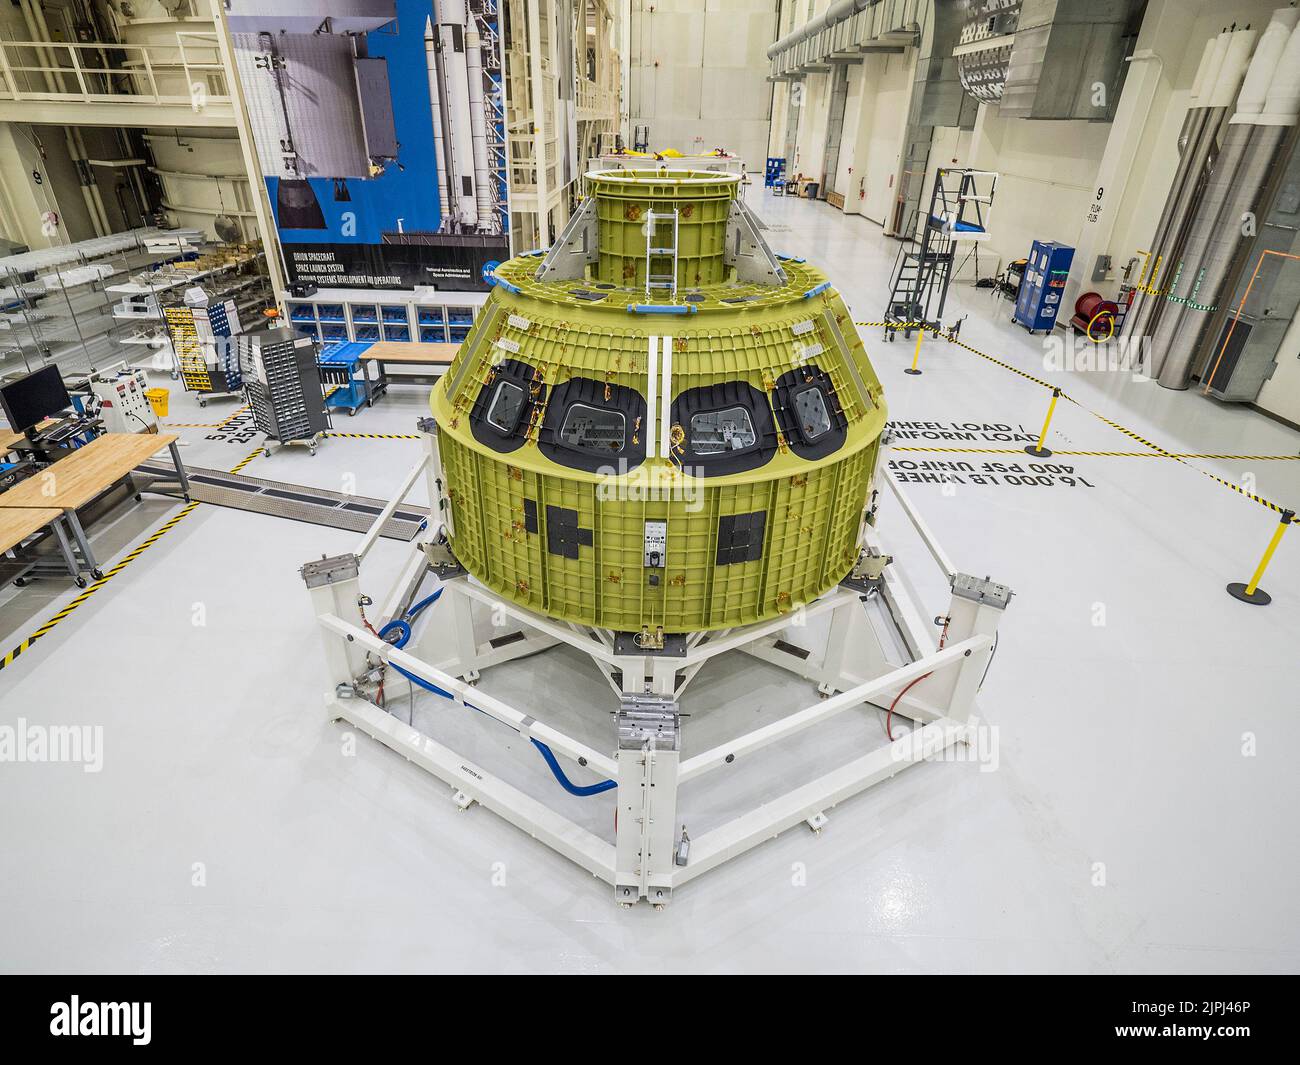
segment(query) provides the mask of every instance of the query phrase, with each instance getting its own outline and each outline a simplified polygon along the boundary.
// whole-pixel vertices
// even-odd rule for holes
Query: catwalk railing
[[[211,102],[229,102],[228,88],[215,32],[178,31],[175,45],[142,45],[107,42],[73,43],[50,41],[0,41],[0,99],[27,102],[136,103],[162,105],[190,105],[198,109]]]

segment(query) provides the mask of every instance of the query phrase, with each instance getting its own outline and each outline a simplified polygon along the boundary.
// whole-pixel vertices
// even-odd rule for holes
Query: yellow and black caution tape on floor
[[[221,422],[215,427],[223,427],[231,422],[250,409],[249,405],[245,404],[239,408]]]
[[[1291,514],[1292,510],[1252,492],[1247,492],[1242,486],[1192,464],[1187,459],[1193,456],[1167,450],[1137,433],[1087,406],[1063,391],[1056,385],[1050,385],[1040,377],[1025,372],[1020,368],[986,354],[977,347],[972,347],[962,339],[946,333],[938,333],[941,337],[992,363],[1050,391],[1057,391],[1065,401],[1086,412],[1118,432],[1148,448],[1156,458],[1170,459],[1182,466],[1193,469],[1202,476],[1209,479],[1263,507],[1267,507],[1276,514]],[[880,326],[885,328],[904,329],[908,327],[904,322],[872,321],[856,321],[853,325]],[[1224,458],[1218,455],[1196,455],[1195,458]],[[1300,515],[1290,520],[1300,523]]]
[[[118,574],[198,508],[202,504],[192,500],[106,571],[103,576],[93,582],[18,644],[0,660],[0,671],[9,666],[38,641],[79,608]],[[262,450],[260,446],[229,472],[236,473],[260,454]]]
[[[17,645],[0,660],[0,670],[9,666],[41,638],[53,629],[88,600],[115,576],[160,539],[199,506],[199,502],[192,502],[185,505],[181,511],[166,522],[106,572],[103,577],[95,581]]]
[[[1149,448],[1160,456],[1168,458],[1263,506],[1276,513],[1283,514],[1293,513],[1292,508],[1283,507],[1236,484],[1190,463],[1111,419],[1089,408],[1061,392],[1064,398],[1117,431]]]
[[[256,458],[263,454],[264,448],[258,447],[227,472],[231,474],[237,474]]]
[[[220,422],[210,423],[198,423],[166,422],[162,423],[162,429],[194,428],[215,429],[223,428],[249,409],[249,405],[243,405]]]
[[[416,440],[421,439],[421,434],[387,434],[325,431],[324,436],[331,438],[366,439],[393,440]]]

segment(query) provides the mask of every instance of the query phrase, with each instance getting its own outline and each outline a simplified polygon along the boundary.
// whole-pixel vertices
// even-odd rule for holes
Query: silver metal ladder
[[[678,210],[667,212],[647,211],[646,223],[645,295],[648,300],[653,298],[655,290],[666,290],[670,300],[675,300],[677,285],[679,219]],[[672,246],[655,246],[660,222],[672,222]],[[669,272],[654,272],[652,263],[670,257],[671,265]]]

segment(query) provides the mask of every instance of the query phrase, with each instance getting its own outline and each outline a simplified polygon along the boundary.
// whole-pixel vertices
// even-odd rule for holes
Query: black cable
[[[989,658],[979,684],[977,688],[977,692],[981,690],[985,681],[997,650],[1000,637],[1000,631],[995,633],[994,639]]]

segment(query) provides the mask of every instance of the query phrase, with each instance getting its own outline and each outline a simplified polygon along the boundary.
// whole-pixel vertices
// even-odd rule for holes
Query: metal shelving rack
[[[324,433],[331,425],[325,391],[317,361],[316,344],[287,327],[282,326],[268,330],[235,336],[234,341],[246,394],[253,413],[255,426],[269,438],[263,452],[269,457],[271,442],[306,445],[313,456]]]
[[[116,346],[124,340],[116,335],[122,318],[115,309],[111,282],[195,252],[201,234],[196,230],[164,230],[147,228],[6,257],[0,261],[0,350],[4,355],[0,370],[5,375],[25,373],[51,362],[58,364],[66,376],[84,375],[120,358]]]
[[[387,292],[359,289],[322,289],[309,299],[286,299],[290,324],[301,334],[321,343],[342,342],[411,341],[441,343],[459,343],[465,339],[486,297],[477,293],[448,293],[446,300],[433,301],[427,296],[401,291]]]
[[[131,357],[133,347],[156,352],[155,367],[179,376],[164,317],[164,307],[181,299],[185,289],[200,283],[209,288],[214,302],[234,298],[240,314],[252,319],[272,298],[262,250],[255,246],[205,248],[199,229],[166,230],[147,228],[0,259],[0,377],[20,375],[54,362],[66,378],[75,380],[123,359],[138,364],[143,359]]]
[[[252,322],[271,301],[271,288],[262,251],[254,245],[239,245],[206,251],[186,264],[176,264],[140,271],[124,282],[108,286],[106,291],[119,298],[119,309],[130,301],[141,300],[151,305],[149,314],[117,317],[136,323],[155,323],[142,331],[135,329],[130,337],[115,337],[117,344],[145,344],[164,355],[170,347],[170,360],[156,364],[170,371],[173,379],[185,377],[187,355],[177,349],[175,329],[177,318],[171,311],[184,303],[185,292],[196,285],[204,288],[212,307],[233,301],[237,318],[246,323]],[[224,392],[223,388],[211,388],[196,379],[194,390]]]

